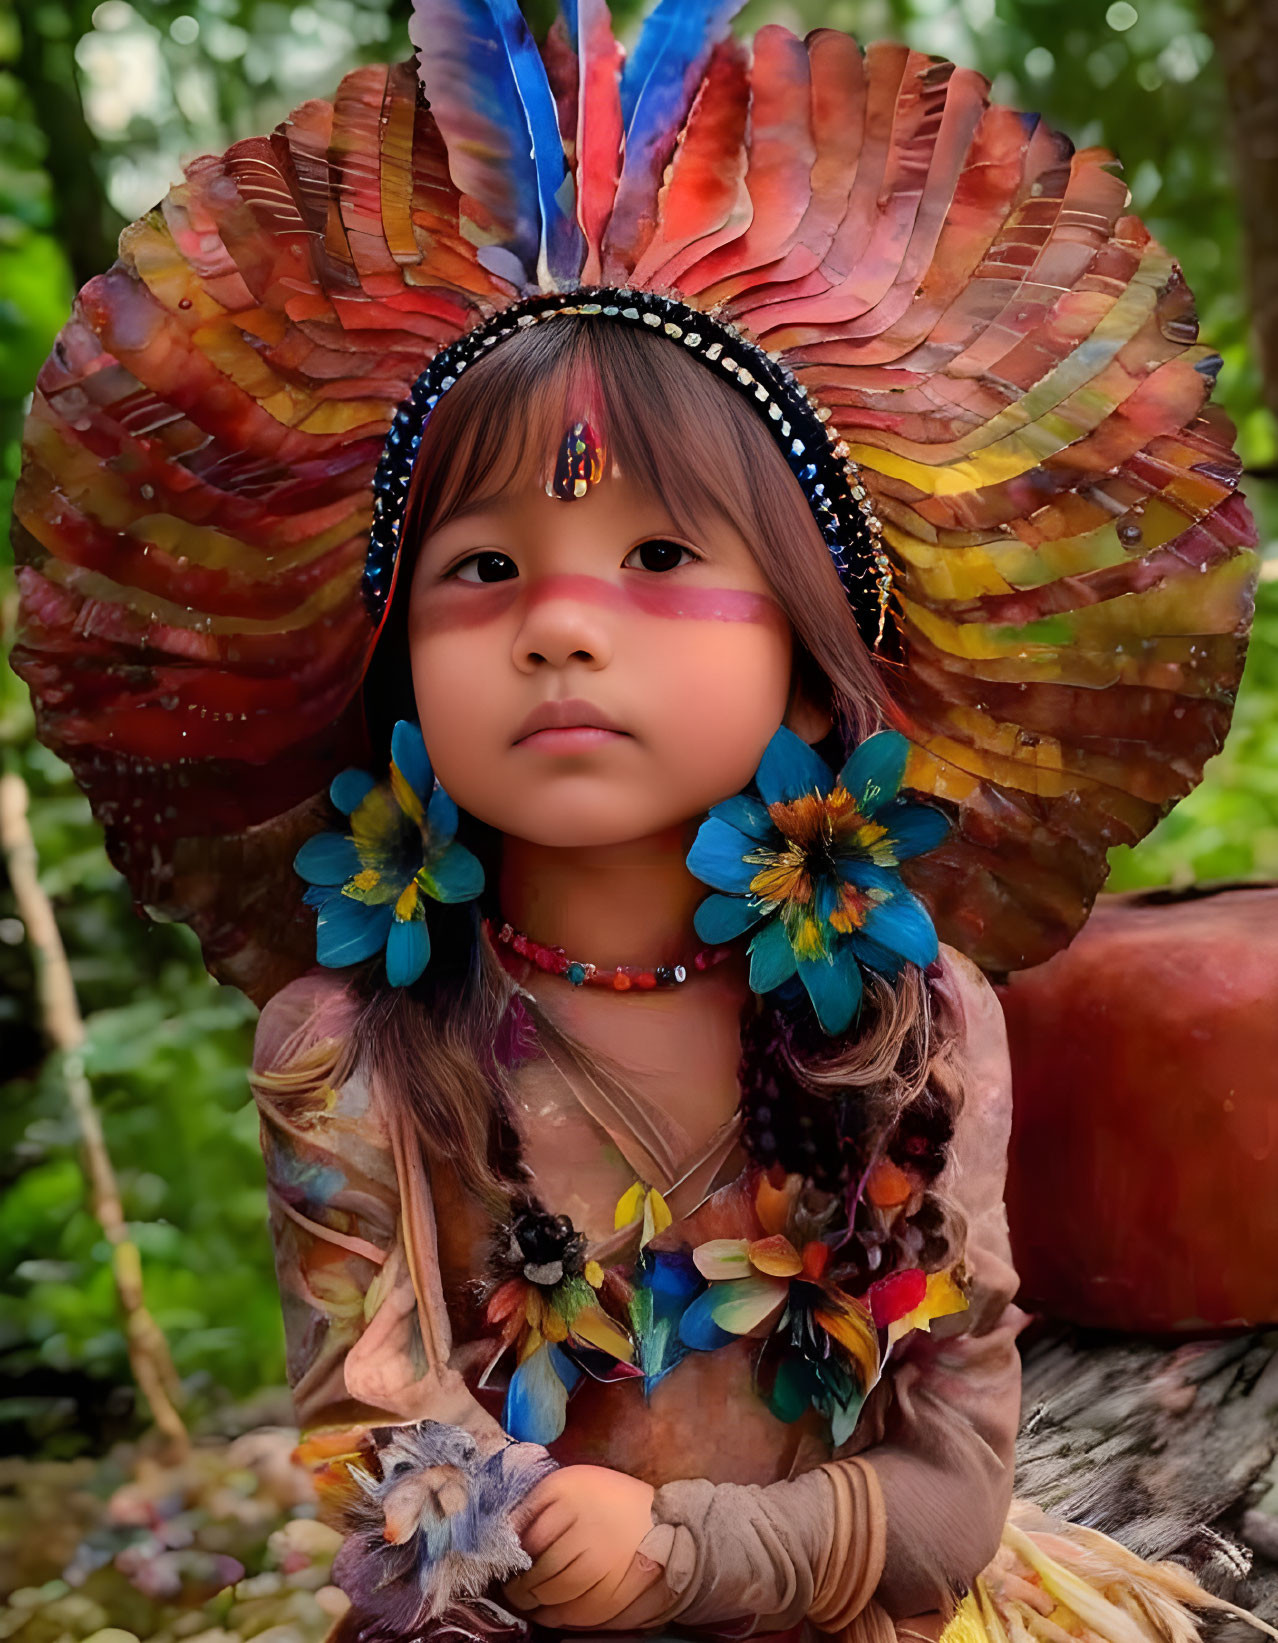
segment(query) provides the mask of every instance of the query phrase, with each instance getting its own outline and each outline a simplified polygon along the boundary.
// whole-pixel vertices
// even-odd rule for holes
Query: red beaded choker
[[[690,970],[705,971],[727,958],[733,949],[726,946],[703,948],[696,953],[689,966],[682,965],[598,967],[591,963],[569,959],[564,949],[538,943],[506,922],[499,926],[486,917],[484,924],[490,938],[496,946],[507,946],[545,972],[561,976],[575,986],[588,985],[604,987],[621,992],[633,989],[646,990],[681,985],[688,977]]]

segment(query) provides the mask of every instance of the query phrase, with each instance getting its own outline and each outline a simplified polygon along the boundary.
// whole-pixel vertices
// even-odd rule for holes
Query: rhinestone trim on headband
[[[570,292],[543,294],[512,304],[441,350],[419,377],[392,422],[374,480],[374,515],[362,583],[366,609],[380,628],[394,585],[400,538],[413,467],[425,425],[439,399],[471,363],[514,332],[560,314],[599,315],[653,330],[683,345],[747,397],[764,420],[804,492],[850,600],[862,637],[872,650],[882,642],[892,588],[891,566],[881,542],[882,528],[844,440],[831,442],[824,425],[831,415],[781,362],[729,324],[660,294],[621,287],[583,287]]]

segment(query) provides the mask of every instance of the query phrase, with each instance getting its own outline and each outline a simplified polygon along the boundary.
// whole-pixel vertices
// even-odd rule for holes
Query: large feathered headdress
[[[830,414],[825,434],[860,465],[891,565],[898,660],[888,671],[894,721],[915,744],[908,783],[954,809],[954,832],[912,872],[945,937],[994,970],[1040,961],[1075,932],[1104,876],[1107,847],[1136,840],[1195,783],[1225,734],[1244,654],[1255,565],[1228,421],[1207,403],[1218,359],[1198,342],[1192,302],[1177,266],[1135,217],[1107,153],[1073,148],[1034,116],[991,105],[981,76],[892,43],[861,49],[843,32],[762,27],[749,47],[728,33],[740,0],[659,0],[628,58],[614,38],[604,0],[570,0],[539,48],[512,0],[418,0],[413,66],[359,68],[329,102],[306,102],[274,134],[195,161],[160,206],[125,231],[116,266],[86,286],[39,379],[15,510],[21,627],[13,664],[33,689],[40,736],[72,765],[141,904],[198,930],[210,969],[260,1000],[313,961],[313,922],[301,914],[292,854],[326,817],[329,778],[366,754],[358,694],[376,627],[362,588],[378,461],[398,406],[441,348],[529,297],[599,284],[658,294],[738,328]]]

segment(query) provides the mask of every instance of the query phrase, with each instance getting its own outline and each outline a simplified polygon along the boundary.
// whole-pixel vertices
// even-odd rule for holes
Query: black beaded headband
[[[562,314],[605,317],[649,329],[682,344],[745,395],[759,412],[804,492],[850,601],[862,636],[871,649],[882,642],[892,588],[891,566],[881,542],[882,528],[844,440],[831,441],[824,426],[830,415],[778,359],[728,324],[661,294],[615,287],[583,287],[569,292],[542,294],[511,305],[439,351],[417,380],[392,422],[374,480],[374,516],[362,584],[363,598],[374,623],[380,626],[392,590],[413,466],[430,412],[465,369],[503,339],[538,322]]]

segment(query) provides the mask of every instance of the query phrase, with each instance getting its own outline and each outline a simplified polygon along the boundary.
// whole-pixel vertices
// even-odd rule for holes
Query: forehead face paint
[[[559,446],[554,469],[545,486],[546,494],[567,500],[584,497],[592,485],[599,482],[603,475],[605,463],[604,442],[590,422],[582,420],[574,423],[566,432]]]

